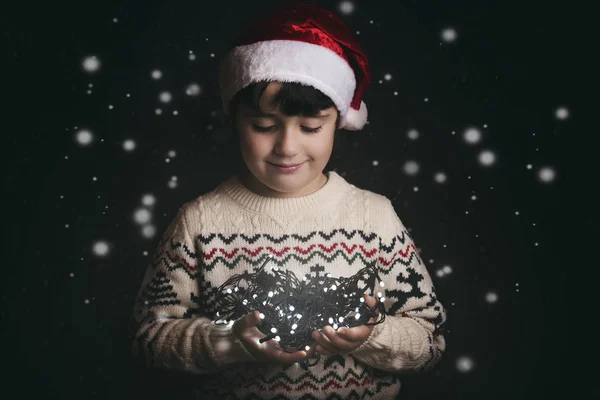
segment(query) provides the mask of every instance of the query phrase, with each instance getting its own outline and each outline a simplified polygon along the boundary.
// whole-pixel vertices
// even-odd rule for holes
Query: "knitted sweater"
[[[326,184],[312,194],[294,198],[276,198],[260,196],[246,188],[235,175],[212,190],[183,205],[165,232],[145,273],[133,311],[134,329],[133,354],[150,366],[211,375],[198,392],[201,399],[391,399],[398,394],[401,384],[399,374],[429,370],[437,363],[447,346],[441,329],[446,320],[446,310],[438,300],[430,277],[416,247],[387,197],[352,185],[334,171],[328,171]],[[320,277],[328,273],[335,277],[348,277],[375,261],[384,284],[385,321],[375,326],[369,338],[349,355],[325,357],[315,366],[270,364],[256,361],[231,331],[231,326],[213,324],[217,310],[214,301],[217,288],[233,275],[258,268],[268,255],[272,255],[271,265],[290,269],[298,276]]]

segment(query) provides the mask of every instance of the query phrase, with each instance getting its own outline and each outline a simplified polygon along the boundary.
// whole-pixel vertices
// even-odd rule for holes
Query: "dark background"
[[[93,399],[185,397],[191,382],[202,378],[141,369],[130,357],[130,334],[126,325],[145,269],[159,237],[181,204],[211,189],[231,173],[221,156],[222,138],[227,135],[218,117],[217,63],[248,16],[281,2],[260,0],[255,2],[147,1],[71,2],[6,6],[2,16],[4,51],[4,147],[5,255],[1,315],[5,390],[22,398]],[[580,388],[569,385],[570,366],[566,362],[569,339],[567,296],[568,269],[560,262],[562,230],[557,226],[561,213],[563,148],[577,118],[572,28],[577,24],[565,6],[539,2],[469,1],[354,1],[354,13],[340,16],[356,31],[372,65],[373,82],[366,95],[370,124],[361,132],[344,132],[330,165],[354,185],[389,196],[420,249],[449,317],[446,355],[434,371],[404,379],[401,398],[522,399],[553,394],[575,394]],[[146,192],[155,195],[156,203],[151,209],[156,235],[145,238],[133,216]],[[79,146],[74,138],[79,129],[88,129],[95,137],[90,146]],[[93,55],[102,63],[99,70],[91,74],[82,67],[83,58]],[[482,141],[469,145],[462,137],[471,126],[479,129]],[[477,158],[482,150],[490,150],[497,156],[494,165],[482,166]],[[536,175],[546,165],[557,173],[553,182],[541,182]],[[93,246],[98,239],[108,242],[110,251],[106,256],[94,255]],[[401,167],[410,159],[420,165],[417,175],[406,175]],[[457,31],[455,42],[442,41],[441,32],[449,26]],[[193,81],[202,87],[199,96],[186,96],[185,88]],[[124,139],[134,139],[137,148],[129,153],[122,149]],[[164,105],[158,98],[163,90],[172,93],[172,101]],[[337,12],[340,1],[316,2]],[[559,106],[570,111],[566,120],[555,117]],[[417,141],[406,137],[411,128],[420,132]],[[433,180],[436,172],[446,173],[444,184]],[[452,272],[440,277],[436,271],[450,265]],[[473,364],[469,370],[459,367],[465,358]],[[155,68],[163,73],[158,81],[150,76]],[[497,302],[485,301],[489,292],[497,294]],[[177,177],[177,188],[167,186],[173,175]],[[166,162],[169,150],[177,153]]]

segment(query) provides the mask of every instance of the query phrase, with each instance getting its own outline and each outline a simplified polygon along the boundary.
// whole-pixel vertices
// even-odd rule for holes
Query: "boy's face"
[[[278,82],[273,82],[268,85],[259,102],[261,112],[257,113],[242,102],[239,107],[236,122],[239,134],[242,157],[251,174],[245,178],[247,186],[258,194],[271,197],[298,197],[307,195],[319,189],[326,181],[323,171],[329,160],[332,152],[336,127],[337,109],[333,107],[321,111],[318,117],[288,116],[281,114],[278,109],[271,106],[271,101],[282,84]],[[302,164],[297,170],[289,172],[283,171],[273,164],[284,165],[293,165]],[[311,133],[316,127],[319,132]],[[269,128],[265,132],[262,128]]]

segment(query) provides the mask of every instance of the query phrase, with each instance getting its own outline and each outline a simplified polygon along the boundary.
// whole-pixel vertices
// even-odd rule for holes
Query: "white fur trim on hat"
[[[360,110],[356,110],[350,107],[347,116],[346,124],[341,127],[347,130],[360,130],[363,128],[367,121],[368,114],[366,104],[361,100]]]
[[[227,53],[220,64],[219,82],[225,114],[228,114],[228,103],[237,92],[252,83],[264,80],[270,81],[297,82],[312,86],[320,90],[332,100],[340,112],[340,127],[346,125],[351,102],[355,91],[356,81],[353,71],[348,62],[331,50],[325,47],[300,41],[282,40],[269,40],[246,45],[237,46]],[[360,126],[359,120],[351,116],[353,122],[350,126]],[[358,114],[363,115],[363,103]],[[366,120],[366,106],[364,110]]]

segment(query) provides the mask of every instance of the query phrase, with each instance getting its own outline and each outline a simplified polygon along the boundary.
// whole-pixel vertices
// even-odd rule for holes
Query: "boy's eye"
[[[276,127],[275,125],[266,127],[264,127],[256,125],[253,124],[252,126],[255,130],[263,132],[269,131],[275,128]]]
[[[265,127],[256,125],[253,124],[252,126],[254,130],[261,132],[266,132],[274,130],[276,127],[276,125],[269,126]],[[301,127],[304,132],[311,133],[316,133],[320,131],[322,127],[322,126],[317,127],[313,128],[303,126]]]

